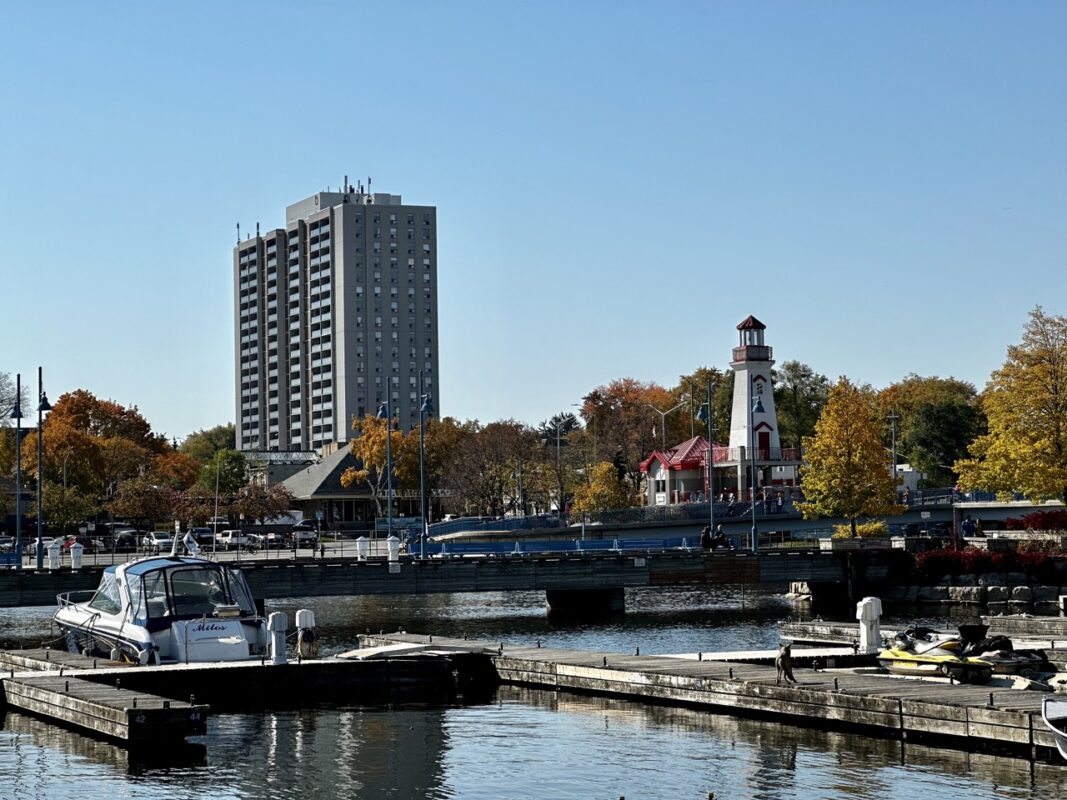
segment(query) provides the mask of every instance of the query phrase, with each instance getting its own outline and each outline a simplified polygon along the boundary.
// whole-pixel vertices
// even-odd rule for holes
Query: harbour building
[[[287,207],[284,227],[240,237],[233,251],[237,448],[247,452],[325,452],[350,439],[352,418],[375,413],[388,398],[398,426],[408,429],[418,424],[420,376],[438,411],[437,258],[436,207],[404,204],[400,195],[370,192],[370,183],[351,185],[346,178],[340,191],[322,191]]]

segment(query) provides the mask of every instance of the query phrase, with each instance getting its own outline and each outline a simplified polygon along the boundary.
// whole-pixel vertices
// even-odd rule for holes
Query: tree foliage
[[[538,435],[528,427],[513,420],[503,420],[483,426],[476,422],[466,428],[465,435],[455,448],[449,461],[447,487],[455,494],[463,498],[476,513],[492,516],[501,516],[513,502],[516,495],[519,464],[523,464],[526,494],[535,487],[538,471],[525,466],[541,455]],[[553,437],[551,450],[554,458],[555,450]]]
[[[169,486],[157,484],[147,477],[137,477],[122,481],[114,497],[108,504],[108,508],[115,517],[130,521],[145,522],[150,527],[154,527],[156,523],[174,518],[177,496],[177,492]]]
[[[1018,490],[1035,500],[1067,497],[1067,317],[1045,314],[1040,306],[1030,312],[1021,343],[1009,347],[1005,364],[993,373],[981,399],[988,421],[988,433],[975,439],[970,449],[970,457],[956,463],[961,485],[968,489],[985,489],[1006,496]]]
[[[896,418],[897,431],[896,442],[898,457],[926,475],[928,484],[939,486],[953,485],[957,479],[951,465],[965,456],[970,442],[985,431],[985,417],[981,410],[975,387],[969,383],[952,378],[926,377],[911,374],[880,391],[877,396],[877,406],[883,428],[883,442],[888,448],[892,441],[892,417]]]
[[[233,495],[247,482],[246,461],[241,451],[224,449],[216,452],[213,458],[201,467],[195,486],[202,493],[213,495],[217,490],[220,495],[228,497]]]
[[[292,504],[293,496],[281,483],[266,487],[254,482],[241,487],[236,493],[229,510],[247,521],[255,521],[262,524],[284,515]]]
[[[634,505],[636,497],[629,483],[620,479],[615,466],[611,462],[603,461],[593,466],[589,472],[588,481],[578,486],[575,492],[573,507],[576,512],[590,513],[630,507]]]
[[[186,437],[179,447],[180,452],[197,460],[202,464],[211,461],[217,452],[224,450],[236,450],[236,438],[235,427],[233,423],[223,425],[219,425],[212,428],[199,430]]]
[[[418,431],[414,430],[406,434],[389,425],[386,420],[368,413],[360,420],[353,421],[357,434],[350,442],[350,451],[358,462],[358,466],[347,469],[341,476],[341,483],[346,488],[353,488],[363,483],[369,488],[379,515],[385,514],[385,503],[388,496],[389,483],[388,462],[391,448],[393,475],[392,488],[395,495],[405,479],[410,480],[413,468],[417,476],[418,466]],[[415,459],[410,456],[414,448]],[[414,437],[414,445],[410,440]]]
[[[775,404],[782,447],[799,447],[804,437],[813,436],[817,422],[828,398],[831,384],[827,377],[813,371],[811,367],[796,360],[786,362],[772,373]]]
[[[45,521],[63,531],[78,523],[93,519],[97,509],[97,500],[93,497],[87,496],[76,486],[64,487],[62,483],[45,480],[42,489],[42,503]]]
[[[849,520],[852,535],[856,536],[856,519],[861,516],[885,515],[899,510],[896,500],[896,490],[889,468],[889,461],[882,444],[879,425],[875,421],[875,407],[866,393],[842,377],[832,389],[815,429],[815,435],[803,440],[806,463],[801,467],[802,483],[805,499],[798,507],[806,519],[830,516],[842,516]]]

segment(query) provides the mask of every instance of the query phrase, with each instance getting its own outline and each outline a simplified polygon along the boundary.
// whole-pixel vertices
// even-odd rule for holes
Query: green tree
[[[993,373],[981,399],[988,421],[988,433],[976,438],[970,448],[971,457],[955,463],[963,488],[992,490],[1005,497],[1018,490],[1035,500],[1067,497],[1067,317],[1046,315],[1039,305],[1030,313],[1021,344],[1010,346],[1004,366]]]
[[[893,422],[897,425],[896,448],[898,457],[927,475],[927,484],[937,486],[952,485],[957,479],[951,465],[965,456],[967,445],[977,436],[985,432],[985,420],[975,388],[972,384],[952,378],[926,377],[911,374],[877,393],[876,402],[883,429],[883,442],[887,448],[891,446]]]
[[[179,447],[179,452],[194,458],[202,464],[211,461],[217,452],[224,450],[236,450],[236,440],[235,427],[233,423],[219,425],[209,429],[203,429],[195,432],[186,437]]]
[[[246,462],[244,456],[239,450],[218,450],[212,459],[201,467],[195,486],[200,492],[214,495],[217,486],[219,495],[228,497],[233,495],[247,482],[246,473]]]
[[[834,515],[848,518],[852,537],[856,535],[856,519],[861,516],[883,515],[896,512],[900,508],[895,502],[896,488],[889,470],[889,460],[882,444],[879,426],[875,421],[875,408],[868,394],[842,377],[830,391],[827,402],[815,427],[815,436],[804,438],[805,463],[800,470],[805,501],[797,505],[806,520]]]
[[[529,459],[538,435],[528,427],[514,420],[501,420],[483,426],[476,422],[470,423],[465,436],[458,442],[448,463],[446,487],[467,506],[482,514],[499,517],[512,504],[516,488],[516,478],[512,477],[520,460]],[[552,454],[556,452],[552,438]],[[531,472],[526,469],[524,477]]]
[[[95,498],[84,495],[76,486],[65,487],[62,483],[45,480],[42,487],[42,503],[45,521],[51,526],[61,531],[68,529],[79,522],[91,520],[97,512],[98,504]]]
[[[830,383],[826,376],[816,373],[806,364],[794,360],[786,362],[772,373],[774,384],[774,397],[782,447],[799,447],[804,437],[813,436],[817,422],[829,395]]]

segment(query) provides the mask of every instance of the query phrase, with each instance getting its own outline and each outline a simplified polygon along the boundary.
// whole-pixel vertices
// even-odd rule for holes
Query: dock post
[[[267,626],[271,636],[271,647],[272,664],[287,664],[285,640],[288,622],[287,615],[283,612],[274,612],[269,615]]]
[[[880,628],[880,618],[882,611],[880,599],[876,597],[866,597],[857,604],[856,617],[860,624],[859,629],[859,651],[868,654],[879,652],[881,643]]]

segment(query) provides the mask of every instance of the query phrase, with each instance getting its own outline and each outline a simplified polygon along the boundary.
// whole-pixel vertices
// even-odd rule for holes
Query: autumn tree
[[[188,489],[196,483],[201,467],[201,463],[188,454],[177,451],[168,451],[153,458],[148,474],[156,481],[170,486],[175,489],[180,490]]]
[[[441,509],[451,495],[448,490],[449,465],[458,446],[469,432],[467,426],[450,417],[439,419],[426,419],[426,428],[424,438],[427,512],[430,519],[438,518],[443,513]],[[415,435],[417,447],[418,430],[416,428]]]
[[[147,477],[139,477],[122,481],[114,498],[107,504],[110,512],[116,517],[132,521],[143,521],[153,528],[156,523],[173,518],[177,493],[169,486],[157,484]]]
[[[247,481],[245,456],[238,450],[223,449],[216,452],[210,461],[201,466],[195,486],[201,493],[212,494],[217,493],[222,496],[229,497],[236,493]]]
[[[358,462],[358,466],[347,469],[341,476],[341,483],[346,488],[353,488],[361,484],[367,486],[375,502],[377,514],[381,516],[385,511],[385,503],[388,496],[389,478],[387,467],[391,448],[393,472],[393,490],[394,496],[403,477],[410,477],[412,467],[418,471],[417,455],[413,466],[411,457],[412,445],[408,440],[411,435],[415,437],[414,447],[417,454],[417,431],[405,433],[388,424],[386,420],[368,413],[361,419],[353,422],[357,435],[350,442],[350,451]]]
[[[537,433],[516,420],[501,420],[483,426],[476,422],[470,423],[465,435],[457,444],[448,463],[447,487],[483,514],[501,517],[515,494],[517,462],[529,458],[536,452]],[[524,474],[533,478],[533,470],[526,470]]]
[[[235,494],[231,508],[231,512],[240,515],[243,519],[262,523],[283,516],[292,504],[293,496],[285,487],[280,484],[265,487],[257,483],[252,483],[241,487]]]
[[[587,481],[576,488],[573,506],[574,510],[583,513],[590,513],[630,507],[634,505],[635,495],[628,482],[621,480],[616,468],[611,462],[603,461],[593,466],[589,472]]]
[[[988,433],[975,439],[970,448],[970,457],[955,463],[963,488],[992,490],[1005,498],[1018,490],[1035,500],[1067,497],[1067,317],[1047,315],[1039,306],[1030,312],[1021,344],[1010,346],[1003,366],[993,373],[981,399],[988,422]]]
[[[900,508],[896,503],[896,488],[889,469],[889,461],[882,442],[875,408],[868,394],[842,377],[830,391],[827,402],[815,427],[815,435],[804,439],[805,462],[800,471],[805,501],[796,505],[806,519],[840,515],[848,519],[852,536],[856,536],[856,519],[861,516],[883,515],[897,512]]]
[[[812,436],[815,431],[815,426],[826,403],[830,389],[830,383],[826,376],[817,373],[809,366],[798,361],[786,361],[780,368],[772,371],[774,399],[782,447],[799,447],[804,437]]]
[[[626,465],[627,476],[636,491],[641,481],[639,465],[650,452],[661,447],[662,439],[660,433],[661,415],[652,409],[667,411],[679,403],[678,396],[655,383],[643,383],[631,378],[624,378],[596,388],[584,397],[581,409],[582,419],[595,426],[597,460],[605,458],[617,459]],[[687,431],[681,438],[688,438],[689,421],[679,422],[668,413],[669,424],[679,425],[673,432]],[[673,414],[683,414],[681,408]]]

